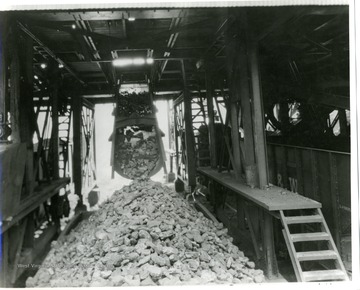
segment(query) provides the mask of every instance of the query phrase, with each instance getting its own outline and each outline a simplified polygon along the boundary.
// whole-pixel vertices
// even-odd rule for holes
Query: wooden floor
[[[206,167],[202,167],[197,169],[199,173],[204,175],[212,179],[252,202],[269,211],[288,210],[298,209],[321,208],[321,203],[279,187],[273,186],[266,190],[251,188],[242,182],[236,179],[231,172],[218,172],[217,170]]]

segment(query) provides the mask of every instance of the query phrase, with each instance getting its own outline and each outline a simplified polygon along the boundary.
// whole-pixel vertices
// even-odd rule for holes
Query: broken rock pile
[[[82,221],[62,242],[54,242],[52,249],[35,276],[27,279],[27,287],[104,286],[135,286],[197,284],[263,282],[263,271],[255,269],[255,265],[232,243],[232,238],[228,236],[227,229],[220,224],[215,224],[193,208],[173,190],[161,184],[148,180],[137,180],[118,191],[108,200],[87,220]]]

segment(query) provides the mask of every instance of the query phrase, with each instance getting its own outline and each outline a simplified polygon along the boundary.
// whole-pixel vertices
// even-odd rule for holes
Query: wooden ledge
[[[230,172],[219,172],[215,169],[207,167],[201,167],[196,170],[201,174],[202,174],[212,179],[226,187],[248,200],[269,211],[288,210],[301,209],[320,208],[322,207],[321,203],[285,189],[276,186],[272,186],[268,189],[264,190],[255,188],[251,188],[241,181],[236,179]]]

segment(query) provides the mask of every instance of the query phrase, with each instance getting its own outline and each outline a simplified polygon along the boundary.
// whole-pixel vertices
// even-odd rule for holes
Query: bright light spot
[[[133,64],[136,65],[141,65],[145,64],[145,59],[141,58],[137,58],[133,59]]]
[[[128,20],[131,21],[135,21],[135,18],[133,17],[129,17]]]
[[[76,29],[76,25],[74,24],[73,23],[71,27],[73,28],[71,29]]]
[[[34,77],[37,81],[38,77],[37,74],[36,76],[35,74]]]
[[[140,58],[133,58],[135,59],[127,58],[120,58],[112,61],[114,67],[115,66],[121,67],[131,65],[137,65],[152,64],[154,63],[154,59],[152,58],[146,58],[148,59]]]
[[[65,66],[63,64],[58,64],[60,65],[57,67],[62,68]]]
[[[118,67],[127,66],[133,64],[133,60],[132,59],[124,58],[122,59],[117,59],[112,61],[114,62],[112,62],[114,66],[120,66]]]
[[[43,63],[39,66],[43,69],[44,69],[48,66],[44,63]]]
[[[42,84],[42,81],[39,81],[39,84]]]

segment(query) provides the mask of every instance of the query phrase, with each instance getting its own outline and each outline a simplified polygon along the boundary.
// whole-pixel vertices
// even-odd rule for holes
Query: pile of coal
[[[221,223],[216,224],[195,210],[189,203],[168,187],[149,180],[137,180],[115,192],[112,197],[101,205],[99,210],[91,215],[89,219],[83,221],[61,242],[54,242],[51,251],[34,277],[28,278],[26,287],[32,287],[129,286],[216,284],[221,283],[248,283],[264,281],[263,271],[255,269],[255,265],[233,243],[231,238]]]
[[[115,170],[120,174],[130,179],[133,179],[149,177],[154,169],[156,167],[160,157],[160,153],[155,131],[150,132],[140,131],[135,134],[128,130],[121,130],[117,132],[114,159]]]

